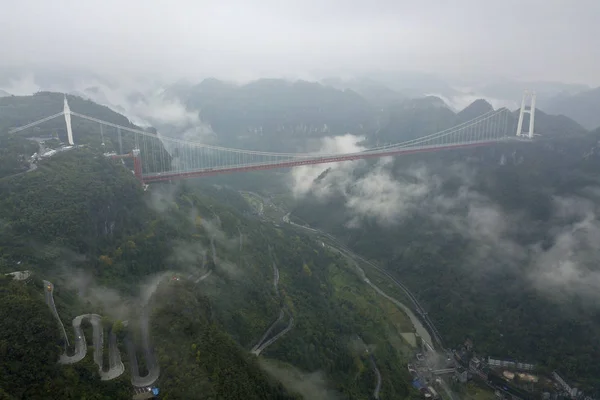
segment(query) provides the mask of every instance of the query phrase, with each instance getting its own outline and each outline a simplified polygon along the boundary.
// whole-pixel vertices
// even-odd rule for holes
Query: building
[[[487,362],[490,367],[498,367],[529,371],[535,368],[534,364],[518,362],[519,361],[514,361],[494,359],[489,356]]]
[[[17,271],[5,274],[7,276],[12,276],[13,278],[13,280],[27,280],[31,275],[31,271],[27,270],[23,270],[25,271]]]
[[[474,370],[476,370],[480,369],[481,365],[481,360],[477,357],[473,357],[469,362],[469,367]]]
[[[465,368],[459,367],[455,370],[455,377],[459,383],[466,383],[468,380],[468,372]]]

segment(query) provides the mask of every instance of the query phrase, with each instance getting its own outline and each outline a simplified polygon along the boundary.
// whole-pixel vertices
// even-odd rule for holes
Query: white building
[[[28,279],[31,275],[31,273],[29,270],[25,270],[23,271],[17,271],[5,274],[7,276],[13,276],[13,280],[24,280]]]

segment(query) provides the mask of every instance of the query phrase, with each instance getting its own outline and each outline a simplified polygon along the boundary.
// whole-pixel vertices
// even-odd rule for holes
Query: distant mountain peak
[[[486,110],[486,112],[493,110],[493,107],[487,100],[483,99],[478,99],[463,109],[463,111],[473,108],[477,109]]]
[[[561,114],[573,119],[583,126],[588,129],[593,129],[600,126],[600,113],[597,112],[600,108],[600,87],[585,91],[572,95],[561,94],[550,100],[542,109],[552,114]]]
[[[430,96],[409,99],[404,102],[405,108],[421,108],[419,109],[433,108],[437,109],[441,108],[450,109],[448,105],[444,101],[444,100],[439,97],[430,95]]]
[[[465,122],[487,113],[494,110],[492,105],[487,101],[483,99],[477,99],[458,113],[457,114],[457,118],[459,122]]]

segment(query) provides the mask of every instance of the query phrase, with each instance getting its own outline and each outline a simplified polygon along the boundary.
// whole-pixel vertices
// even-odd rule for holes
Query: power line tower
[[[535,112],[536,95],[535,92],[525,91],[523,95],[522,100],[519,117],[517,129],[516,136],[521,137],[525,136],[532,140],[534,134]],[[523,121],[525,113],[530,114],[529,125],[529,132],[523,132]],[[528,109],[526,105],[528,99],[529,103]]]

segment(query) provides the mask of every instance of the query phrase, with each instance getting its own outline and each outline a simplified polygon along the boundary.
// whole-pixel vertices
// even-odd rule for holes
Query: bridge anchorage
[[[491,111],[454,127],[411,140],[350,153],[280,153],[228,148],[151,133],[146,131],[112,123],[71,111],[65,95],[63,111],[51,116],[11,130],[10,133],[16,133],[61,116],[65,117],[69,145],[73,144],[73,134],[71,126],[71,117],[76,117],[99,124],[102,143],[105,146],[105,137],[112,128],[118,140],[118,152],[108,153],[114,158],[133,158],[134,175],[143,183],[147,183],[190,178],[237,172],[301,166],[407,154],[484,146],[511,140],[532,140],[534,136],[535,102],[535,93],[525,92],[521,105],[516,135],[508,132],[513,129],[510,116],[511,112],[506,108]],[[524,114],[530,114],[528,132],[522,132]],[[526,99],[530,99],[530,106],[526,107]]]

